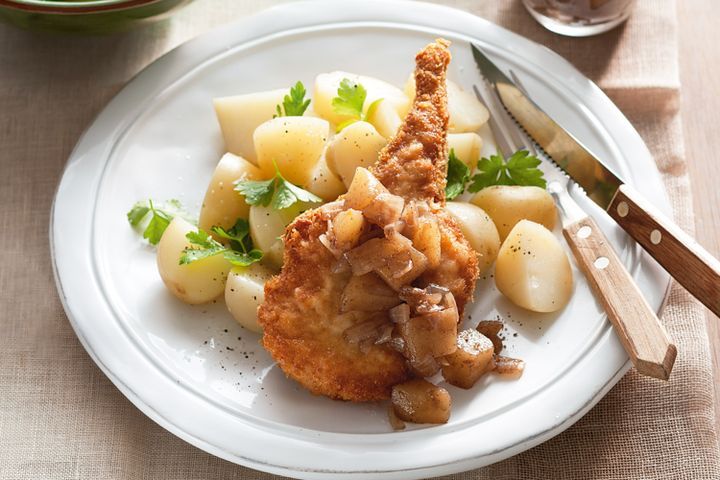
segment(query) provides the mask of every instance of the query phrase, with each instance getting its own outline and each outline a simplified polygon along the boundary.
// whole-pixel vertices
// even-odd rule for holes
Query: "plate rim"
[[[90,356],[117,388],[143,412],[170,432],[202,449],[222,458],[249,466],[274,473],[296,475],[306,478],[317,478],[342,474],[359,477],[370,473],[375,479],[379,473],[387,477],[408,478],[406,474],[419,475],[447,473],[459,471],[456,467],[464,468],[485,465],[517,453],[556,435],[577,421],[621,378],[630,366],[627,361],[585,405],[556,426],[520,443],[490,455],[410,470],[360,471],[296,470],[282,466],[260,463],[256,460],[239,456],[207,442],[180,428],[143,400],[110,369],[99,357],[84,334],[70,307],[61,278],[60,269],[57,264],[55,226],[58,200],[69,169],[77,160],[78,150],[108,107],[126,92],[137,78],[148,73],[152,68],[158,70],[162,61],[166,62],[172,57],[182,55],[184,51],[201,42],[207,43],[223,34],[264,18],[269,19],[281,14],[292,20],[293,15],[287,15],[288,11],[300,11],[310,5],[336,6],[332,9],[337,13],[337,3],[330,0],[317,0],[277,6],[207,32],[167,53],[140,71],[108,104],[82,135],[70,156],[53,201],[50,224],[50,243],[54,276],[63,307],[76,334]],[[640,141],[647,157],[652,158],[645,145],[627,120],[597,86],[588,80],[563,58],[548,49],[488,21],[467,12],[444,6],[413,2],[415,15],[432,11],[437,14],[469,17],[483,27],[493,29],[501,35],[508,36],[525,48],[529,45],[546,50],[581,79],[590,82],[587,86],[603,101],[607,102],[626,123],[630,130]],[[353,12],[360,17],[354,21],[380,21],[383,14],[387,14],[389,10],[406,9],[407,3],[403,1],[360,1],[343,2],[343,13]],[[395,23],[439,29],[451,30],[437,24],[431,25],[395,19]],[[477,462],[479,458],[497,457],[488,462]],[[305,11],[304,21],[317,15]],[[663,187],[662,192],[666,209],[669,204]],[[277,29],[276,33],[292,29],[292,27]],[[239,45],[250,41],[246,39],[234,45]],[[662,299],[666,298],[668,281]],[[383,8],[367,8],[369,4]]]

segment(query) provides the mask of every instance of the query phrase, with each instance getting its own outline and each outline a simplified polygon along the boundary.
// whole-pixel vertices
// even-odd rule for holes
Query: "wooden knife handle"
[[[720,262],[709,253],[692,238],[678,227],[673,221],[662,214],[636,191],[627,185],[621,185],[608,208],[609,215],[661,265],[665,268],[672,277],[720,318]]]
[[[656,378],[667,380],[673,367],[677,351],[655,313],[648,304],[632,278],[616,254],[611,245],[592,218],[588,217],[564,227],[563,231],[579,265],[585,274],[597,297],[601,302],[623,345],[639,373]]]

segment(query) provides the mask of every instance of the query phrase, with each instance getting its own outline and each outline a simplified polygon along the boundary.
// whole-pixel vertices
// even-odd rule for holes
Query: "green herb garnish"
[[[499,154],[480,159],[477,165],[478,173],[471,178],[472,182],[468,188],[469,192],[476,192],[489,186],[498,185],[512,185],[546,187],[546,181],[543,177],[543,173],[538,167],[542,161],[525,150],[519,150],[513,154],[506,160]]]
[[[466,164],[457,158],[453,149],[451,149],[449,154],[447,172],[445,192],[447,200],[452,200],[464,192],[465,186],[470,179],[470,170]]]
[[[249,225],[246,219],[239,218],[231,229],[226,230],[218,226],[211,227],[212,232],[229,241],[227,246],[213,239],[210,234],[202,230],[187,233],[186,238],[192,245],[184,249],[179,260],[179,264],[185,265],[221,254],[230,263],[237,266],[248,266],[262,259],[263,251],[253,248],[252,241],[249,235]]]
[[[285,95],[283,100],[282,105],[276,105],[276,109],[277,113],[274,117],[291,116],[302,116],[312,100],[309,99],[305,100],[306,90],[302,82],[298,81],[293,88],[291,86],[289,95]]]
[[[169,200],[158,207],[154,205],[152,199],[136,203],[127,214],[128,221],[132,227],[139,227],[150,214],[150,218],[143,231],[143,238],[147,239],[151,245],[157,245],[165,230],[175,216],[185,216],[180,203],[178,200]]]
[[[258,181],[247,180],[238,182],[235,187],[235,190],[243,195],[247,204],[266,206],[271,205],[273,209],[281,210],[289,207],[297,202],[318,203],[322,203],[322,199],[311,193],[287,181],[281,174],[275,164],[276,176],[270,180]]]
[[[343,78],[337,91],[337,96],[332,99],[332,106],[336,114],[351,117],[337,126],[338,132],[349,125],[358,121],[365,121],[372,116],[382,100],[378,99],[369,105],[367,112],[363,116],[363,108],[367,95],[366,89],[360,84],[354,82],[347,78]]]

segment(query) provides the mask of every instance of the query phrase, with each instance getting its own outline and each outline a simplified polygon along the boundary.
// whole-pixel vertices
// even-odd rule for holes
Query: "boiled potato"
[[[292,117],[279,117],[268,121],[258,126],[253,135],[256,155],[259,167],[267,177],[275,175],[275,164],[285,179],[297,185],[305,186],[309,181],[315,166],[323,153],[330,132],[328,122],[320,118],[296,116]]]
[[[234,190],[236,180],[257,180],[261,178],[261,171],[251,163],[240,157],[231,153],[226,153],[216,167],[205,195],[202,205],[199,218],[199,228],[207,232],[214,226],[220,226],[226,229],[231,228],[238,218],[248,218],[249,206],[245,201],[243,196]]]
[[[482,146],[482,139],[477,133],[453,133],[447,135],[448,151],[453,150],[457,158],[470,168],[471,172],[474,170],[480,157],[480,153]]]
[[[555,236],[544,226],[528,220],[522,220],[517,223],[501,246],[496,263],[495,280],[497,289],[517,305],[535,312],[552,312],[562,309],[568,302],[572,291],[573,281],[571,266],[566,253]]]
[[[311,177],[305,188],[312,193],[326,201],[331,201],[335,199],[346,191],[346,187],[339,177],[331,171],[327,163],[326,157],[323,155],[318,162],[312,172]]]
[[[157,264],[159,273],[168,290],[175,296],[184,302],[190,304],[202,304],[213,300],[223,293],[225,286],[225,281],[231,266],[222,255],[217,255],[185,265],[180,265],[179,260],[184,249],[191,245],[186,238],[186,234],[192,231],[197,231],[196,227],[180,217],[175,217],[166,229],[157,246]]]
[[[387,143],[384,137],[379,134],[373,125],[367,122],[358,121],[348,126],[335,136],[329,144],[326,153],[326,158],[330,169],[338,175],[346,187],[350,186],[357,167],[368,168],[377,161],[379,152]]]
[[[243,95],[215,98],[213,102],[216,114],[225,142],[226,150],[250,161],[256,164],[256,156],[253,141],[253,133],[258,126],[268,120],[272,119],[276,112],[276,105],[281,104],[284,96],[288,93],[287,89],[274,90]]]
[[[376,107],[372,113],[367,117],[367,121],[373,125],[384,138],[389,139],[394,136],[402,123],[402,119],[395,108],[389,103],[382,100]]]
[[[471,93],[465,91],[452,81],[447,80],[447,89],[449,120],[448,131],[452,133],[472,132],[476,131],[489,120],[489,113],[483,104]],[[415,83],[414,76],[411,75],[405,85],[405,93],[410,100],[414,99],[415,95]]]
[[[332,99],[336,97],[339,86],[343,79],[347,78],[357,84],[361,84],[366,89],[367,93],[362,112],[366,112],[368,108],[375,100],[380,99],[395,111],[400,118],[404,118],[410,106],[409,100],[401,90],[390,84],[374,78],[341,71],[319,74],[315,80],[312,104],[315,112],[321,117],[331,122],[336,126],[350,117],[337,114],[332,105]]]
[[[490,217],[480,208],[474,205],[464,202],[456,202],[452,201],[446,203],[445,208],[458,223],[461,230],[473,249],[477,252],[479,263],[480,274],[487,270],[496,259],[500,246],[500,239],[497,228]]]
[[[476,131],[489,120],[489,113],[483,104],[478,101],[474,94],[463,90],[456,84],[451,81],[447,81],[448,100],[449,122],[448,128],[450,132],[472,132]]]
[[[264,251],[263,261],[271,266],[279,268],[282,264],[284,251],[282,237],[284,234],[286,226],[302,211],[310,207],[308,205],[300,203],[295,203],[291,207],[281,210],[277,210],[269,206],[254,205],[250,207],[249,218],[250,230],[250,234],[254,247]]]
[[[391,396],[392,406],[397,417],[405,421],[416,423],[425,423],[438,424],[447,423],[450,415],[451,399],[449,393],[443,388],[435,385],[423,379],[415,379],[393,386]]]
[[[543,188],[531,186],[491,186],[481,190],[471,198],[471,202],[481,208],[493,219],[502,240],[506,238],[511,229],[523,218],[543,225],[550,230],[554,228],[557,216],[555,204],[549,193]]]
[[[264,283],[272,277],[273,272],[263,265],[256,263],[246,267],[236,266],[230,271],[225,288],[225,303],[230,313],[241,326],[254,332],[260,333],[262,329],[257,320],[257,308],[264,300]]]
[[[443,375],[447,382],[464,389],[469,389],[476,383],[479,378],[489,370],[492,364],[494,349],[492,341],[473,328],[461,331],[458,335],[456,351],[444,357],[446,361],[442,368]]]

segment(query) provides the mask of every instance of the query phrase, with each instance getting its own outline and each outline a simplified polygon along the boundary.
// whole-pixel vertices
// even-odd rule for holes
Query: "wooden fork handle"
[[[636,191],[627,185],[622,185],[617,192],[608,209],[609,215],[661,265],[665,268],[672,277],[720,318],[720,262],[683,231],[671,220],[662,214]]]
[[[596,223],[588,217],[564,227],[564,234],[578,263],[588,280],[596,296],[601,302],[625,349],[638,372],[645,375],[665,380],[669,378],[676,356],[676,347],[670,340],[664,328],[613,249],[611,245]]]

